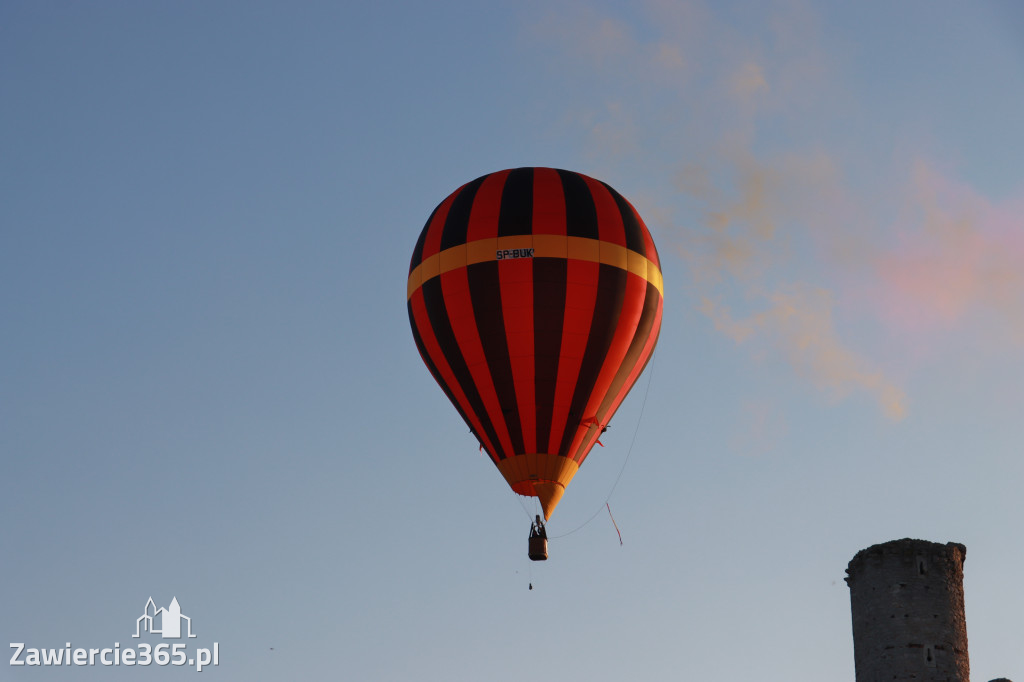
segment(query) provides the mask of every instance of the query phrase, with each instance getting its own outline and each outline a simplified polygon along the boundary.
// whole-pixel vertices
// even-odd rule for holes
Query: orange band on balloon
[[[537,257],[572,259],[611,265],[635,274],[653,285],[663,296],[663,276],[658,266],[641,254],[611,242],[573,236],[537,234],[500,237],[482,239],[454,246],[426,258],[413,269],[408,279],[407,298],[411,298],[414,292],[427,281],[445,272],[477,263],[494,260]]]

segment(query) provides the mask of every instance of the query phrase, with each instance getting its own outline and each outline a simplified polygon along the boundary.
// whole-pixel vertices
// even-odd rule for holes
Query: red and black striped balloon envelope
[[[634,207],[609,185],[579,173],[549,168],[529,167],[490,173],[460,187],[437,206],[423,228],[412,255],[408,285],[408,311],[415,342],[431,373],[516,494],[538,497],[547,520],[567,486],[650,359],[660,331],[663,306],[663,283],[658,254],[649,232]]]

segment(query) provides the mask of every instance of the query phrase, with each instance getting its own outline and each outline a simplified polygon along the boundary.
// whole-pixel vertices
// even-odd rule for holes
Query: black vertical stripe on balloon
[[[606,424],[609,417],[608,413],[626,381],[641,359],[643,351],[649,339],[657,314],[658,307],[661,296],[655,286],[647,282],[645,296],[642,311],[633,337],[622,362],[615,375],[606,396],[597,410],[597,417],[601,422]]]
[[[660,326],[654,336],[650,351],[647,356],[643,358],[642,363],[637,374],[638,378],[643,373],[653,357],[654,353],[656,349],[657,341],[660,335]]]
[[[562,183],[566,213],[566,228],[568,236],[599,239],[599,232],[596,206],[590,189],[585,179],[577,173],[560,170],[558,172]]]
[[[533,298],[534,330],[536,427],[537,451],[546,453],[551,435],[552,420],[564,321],[566,294],[567,260],[560,258],[546,258],[540,257],[533,260]]]
[[[431,224],[440,208],[440,203],[432,212],[419,236],[411,258],[410,267],[410,275],[414,268],[422,262],[422,256],[427,233]]]
[[[558,453],[571,458],[575,455],[569,449],[581,423],[587,419],[595,417],[595,414],[583,414],[595,386],[617,328],[626,287],[627,272],[615,266],[602,263],[599,267],[598,286],[595,308],[577,382],[570,407],[567,425]]]
[[[498,237],[532,234],[533,192],[533,180],[534,172],[533,168],[519,168],[509,172],[502,191],[499,217],[498,222]]]
[[[470,408],[480,422],[487,437],[493,445],[495,452],[490,454],[498,459],[503,459],[509,455],[505,452],[469,369],[461,352],[450,322],[444,302],[440,276],[424,282],[422,287],[425,305],[434,335],[456,381],[463,390]]]
[[[483,176],[466,184],[454,199],[447,215],[441,238],[440,250],[443,251],[448,248],[466,243],[470,215],[478,189],[488,176]]]
[[[647,249],[642,227],[637,215],[627,200],[615,190],[605,183],[603,183],[616,202],[623,223],[627,248],[650,258],[646,251]]]
[[[522,428],[502,309],[498,261],[486,261],[468,266],[467,273],[474,317],[491,378],[509,435],[513,454],[524,454]]]
[[[637,374],[638,378],[643,372],[653,356],[660,336],[661,328],[661,323],[659,319],[658,325],[648,339],[650,343],[650,352],[642,359],[642,363]],[[661,305],[663,310],[663,303],[660,292],[656,295],[658,296],[658,301]],[[657,319],[658,314],[656,310],[655,317]],[[649,287],[653,287],[653,285],[649,285]]]
[[[482,445],[484,440],[476,431],[467,413],[466,413],[431,356],[423,340],[420,330],[416,323],[411,298],[407,306],[414,340],[422,358],[429,371],[457,411],[466,423],[470,430]]]

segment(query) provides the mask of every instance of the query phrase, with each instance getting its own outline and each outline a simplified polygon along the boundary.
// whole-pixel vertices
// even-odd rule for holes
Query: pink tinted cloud
[[[911,210],[898,229],[895,245],[878,253],[875,265],[877,288],[874,297],[883,319],[897,332],[912,336],[940,334],[973,325],[973,331],[1004,338],[1015,344],[1024,343],[1024,198],[1016,198],[997,203],[984,197],[968,185],[941,174],[923,164],[918,164],[914,174]]]

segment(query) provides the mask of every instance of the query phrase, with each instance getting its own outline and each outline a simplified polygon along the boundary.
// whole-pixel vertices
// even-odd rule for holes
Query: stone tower
[[[846,581],[850,587],[856,673],[856,682],[890,682],[896,680],[912,680],[934,682],[969,682],[969,667],[963,587],[963,565],[967,548],[959,543],[942,544],[919,540],[903,539],[872,546],[857,553],[849,563]]]

